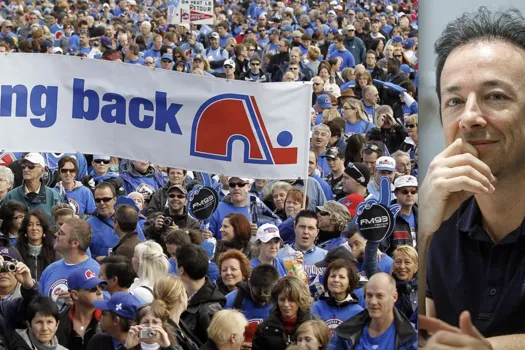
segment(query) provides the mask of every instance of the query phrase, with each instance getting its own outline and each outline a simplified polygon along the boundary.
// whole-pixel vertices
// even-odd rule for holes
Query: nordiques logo
[[[190,151],[191,156],[224,161],[232,161],[232,146],[234,141],[239,140],[244,144],[244,163],[259,164],[295,164],[298,160],[298,147],[287,147],[293,142],[293,136],[288,130],[281,131],[277,136],[278,148],[273,145],[254,97],[240,94],[223,94],[214,97],[205,102],[198,110],[193,120]]]

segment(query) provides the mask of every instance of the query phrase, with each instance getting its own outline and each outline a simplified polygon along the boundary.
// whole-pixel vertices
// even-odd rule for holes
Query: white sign
[[[306,178],[309,143],[310,110],[312,90],[312,83],[255,83],[234,81],[102,60],[91,60],[67,56],[14,53],[0,56],[0,149],[12,152],[75,152],[91,154],[105,154],[132,160],[147,160],[159,165],[211,173],[252,178],[279,179]]]
[[[171,24],[179,24],[184,23],[202,25],[214,25],[214,20],[213,16],[214,12],[214,7],[213,0],[171,0],[167,2],[168,8],[168,22]]]

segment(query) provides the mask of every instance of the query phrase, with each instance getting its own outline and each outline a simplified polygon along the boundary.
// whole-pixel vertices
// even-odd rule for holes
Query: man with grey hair
[[[375,114],[375,110],[378,106],[379,98],[379,93],[377,88],[373,85],[366,85],[362,90],[362,96],[363,96],[362,100],[363,106],[365,111],[369,117],[371,122]]]
[[[446,149],[432,160],[420,192],[419,246],[423,247],[421,260],[429,265],[421,264],[419,281],[427,280],[426,302],[426,317],[421,316],[419,326],[433,336],[427,342],[426,348],[523,349],[525,342],[525,298],[523,270],[525,262],[525,243],[523,239],[525,210],[525,163],[521,162],[525,148],[525,132],[522,112],[525,107],[523,68],[525,64],[525,19],[517,9],[493,12],[483,6],[475,12],[466,14],[448,24],[435,45],[436,59],[436,86],[445,138]]]
[[[392,276],[382,272],[373,275],[364,287],[364,291],[366,303],[366,309],[347,320],[336,328],[327,350],[376,349],[417,350],[417,332],[405,315],[398,311],[394,305],[398,298],[398,294],[396,290],[396,282]]]
[[[326,158],[324,158],[326,149],[331,136],[330,128],[324,124],[320,124],[315,126],[312,130],[311,143],[311,150],[316,154],[318,161],[318,165],[317,167],[321,173],[321,177],[324,177],[330,173],[330,169]]]
[[[410,157],[409,153],[399,150],[394,153],[390,156],[395,159],[396,163],[396,172],[400,175],[411,175],[411,168],[412,166]]]
[[[376,126],[380,128],[379,136],[379,139],[375,138],[375,140],[379,140],[385,144],[391,154],[392,153],[399,149],[407,136],[407,132],[404,126],[395,119],[393,111],[391,107],[387,105],[376,106],[374,110],[374,122]]]
[[[5,166],[0,166],[0,207],[4,202],[3,200],[7,194],[11,189],[13,185],[14,181],[14,175],[10,168],[9,168]]]

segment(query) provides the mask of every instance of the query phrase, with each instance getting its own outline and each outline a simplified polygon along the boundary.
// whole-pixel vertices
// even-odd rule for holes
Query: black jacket
[[[299,311],[297,317],[297,321],[291,334],[286,333],[282,322],[280,318],[280,312],[278,306],[274,306],[268,318],[265,319],[256,329],[252,344],[252,350],[285,350],[292,342],[298,327],[306,321],[311,320],[318,319],[318,317],[313,315],[310,311],[306,312]]]
[[[261,70],[260,71],[258,75],[258,79],[257,80],[253,80],[250,76],[248,71],[244,73],[243,73],[239,76],[239,80],[251,82],[261,83],[270,82],[270,75]]]
[[[415,228],[416,232],[416,238],[415,243],[412,237],[411,232],[410,224],[400,215],[396,217],[394,230],[392,234],[383,241],[381,243],[379,249],[387,254],[387,255],[392,256],[393,251],[398,247],[402,245],[406,245],[415,246],[417,247],[417,234],[418,226],[417,222],[418,218],[418,207],[416,203],[412,208],[413,213],[416,226]],[[393,203],[398,203],[394,199]]]
[[[236,249],[240,251],[250,260],[254,258],[252,250],[253,245],[250,241],[246,242],[242,242],[232,241],[227,242],[219,240],[216,245],[214,257],[214,262],[219,266],[219,258],[222,253],[231,249]]]
[[[216,344],[210,339],[208,339],[208,340],[204,345],[199,348],[199,350],[218,350],[218,348]]]
[[[154,218],[158,212],[163,212],[166,206],[168,199],[168,195],[167,191],[171,185],[169,182],[153,193],[147,206],[145,210],[145,216],[149,219]]]
[[[213,315],[218,311],[222,310],[226,303],[226,299],[217,286],[212,284],[208,277],[206,277],[206,281],[202,288],[194,294],[188,302],[188,306],[185,312],[181,315],[181,319],[188,327],[191,332],[201,343],[205,343],[208,339],[207,330],[211,322]]]
[[[407,136],[407,132],[405,128],[401,124],[396,124],[395,126],[389,129],[383,129],[382,127],[378,133],[378,128],[374,128],[367,132],[366,139],[370,139],[377,140],[381,141],[387,147],[390,154],[391,154],[398,150],[404,141]]]
[[[115,189],[117,196],[117,197],[122,196],[126,194],[125,191],[122,180],[118,177],[110,177],[112,178],[105,179],[104,182],[106,182],[112,185]],[[88,188],[94,193],[95,187],[100,181],[99,182],[95,181],[91,175],[86,175],[80,180],[82,184]]]
[[[176,337],[178,345],[184,350],[194,350],[202,345],[200,341],[193,335],[186,324],[181,320],[179,320],[179,325],[175,324],[171,319],[168,319],[168,323],[173,327],[175,337]]]
[[[94,315],[85,332],[83,337],[77,334],[74,328],[72,320],[72,309],[69,307],[60,314],[59,319],[60,322],[56,334],[59,344],[69,349],[86,350],[89,342],[96,333],[100,332],[99,325],[99,311],[95,311]]]

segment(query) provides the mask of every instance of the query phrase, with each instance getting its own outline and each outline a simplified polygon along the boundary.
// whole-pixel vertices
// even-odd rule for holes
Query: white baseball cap
[[[396,170],[396,162],[394,158],[387,156],[382,156],[376,160],[376,170],[384,171],[388,171],[395,172]]]
[[[29,153],[22,159],[31,163],[39,165],[43,167],[45,167],[46,166],[44,158],[41,154],[37,153]]]
[[[281,239],[280,235],[279,230],[276,225],[270,224],[264,224],[258,228],[256,236],[256,240],[260,241],[264,243],[267,243],[274,238],[278,238]]]
[[[417,178],[411,175],[404,175],[402,176],[401,176],[395,180],[394,185],[395,189],[401,188],[404,187],[418,187],[418,183]]]
[[[232,59],[228,59],[223,63],[223,67],[227,65],[232,66],[234,70],[236,66],[234,61]]]
[[[247,178],[244,178],[236,176],[230,176],[232,177],[228,177],[228,181],[229,181],[234,178],[239,179],[248,184],[251,184],[252,180]]]

